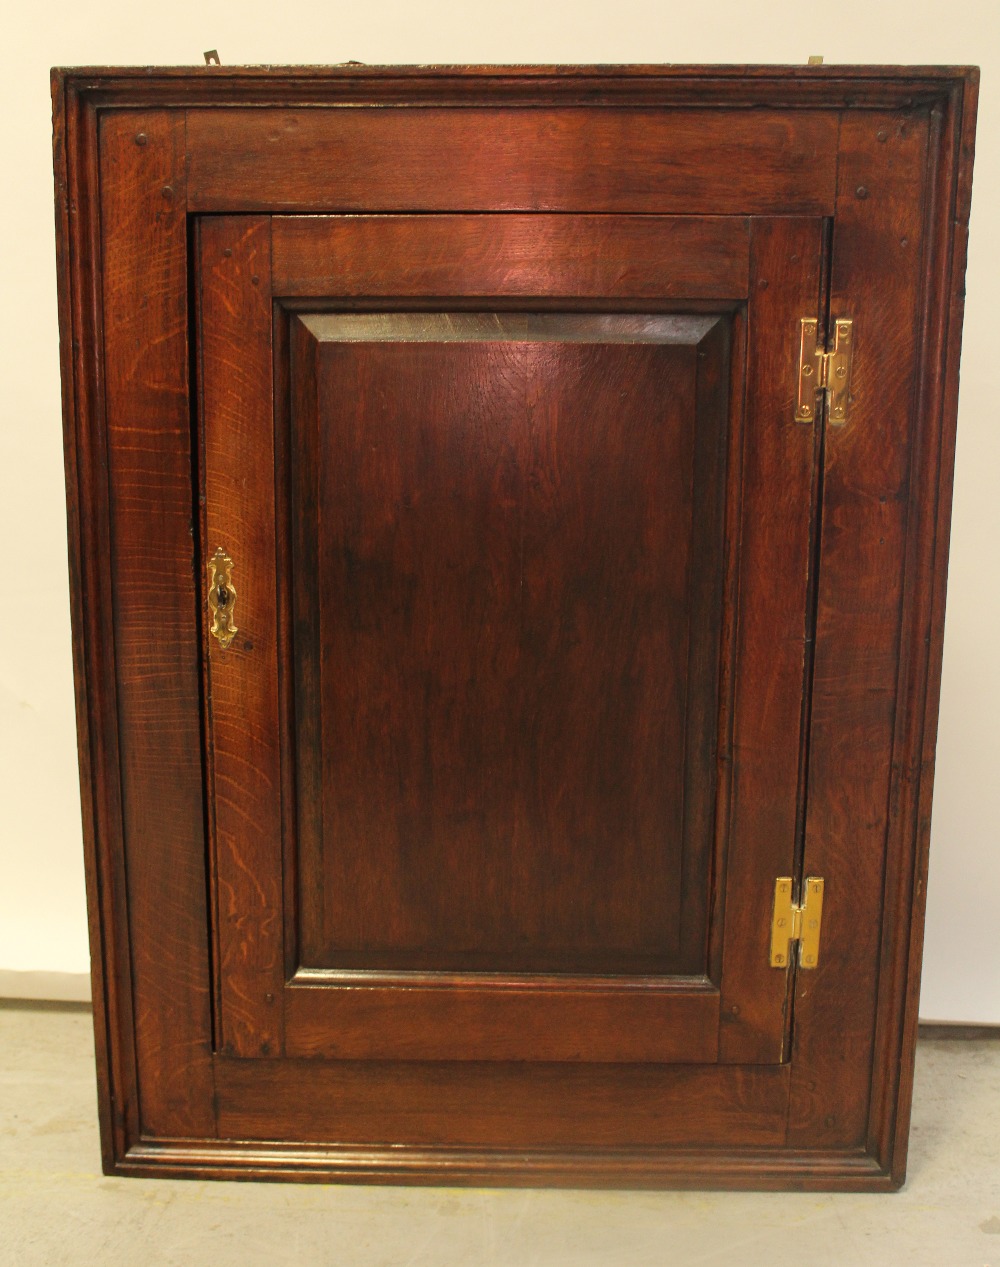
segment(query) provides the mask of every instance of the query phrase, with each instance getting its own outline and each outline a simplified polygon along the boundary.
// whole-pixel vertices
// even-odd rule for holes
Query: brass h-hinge
[[[800,349],[798,365],[798,390],[795,419],[800,422],[812,422],[816,416],[817,394],[821,389],[827,392],[829,400],[829,420],[832,425],[843,425],[847,420],[853,347],[853,322],[850,318],[836,319],[834,326],[834,341],[832,350],[827,351],[817,347],[818,320],[814,318],[802,318],[800,322]]]
[[[790,963],[791,943],[797,940],[799,949],[799,967],[812,970],[817,966],[820,940],[824,887],[824,879],[811,876],[804,881],[802,905],[796,905],[792,899],[792,880],[789,876],[776,879],[771,931],[770,966],[785,969]]]

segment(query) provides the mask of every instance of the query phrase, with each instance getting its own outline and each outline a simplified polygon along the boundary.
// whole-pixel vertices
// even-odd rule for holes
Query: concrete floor
[[[292,1264],[302,1267],[560,1267],[564,1264],[610,1267],[804,1264],[810,1267],[921,1267],[1000,1267],[1000,1041],[926,1041],[919,1048],[909,1181],[902,1194],[883,1196],[662,1193],[425,1189],[128,1180],[104,1178],[99,1171],[91,1028],[88,1013],[0,1009],[0,1264],[27,1267],[67,1264],[216,1267]]]

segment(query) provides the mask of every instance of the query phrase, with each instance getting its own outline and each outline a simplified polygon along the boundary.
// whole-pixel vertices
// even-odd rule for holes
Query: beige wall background
[[[174,1],[168,6],[109,0],[52,0],[10,9],[4,21],[0,216],[4,285],[0,322],[0,993],[80,994],[87,985],[82,975],[88,966],[71,672],[56,321],[48,69],[52,65],[201,63],[203,49],[217,47],[225,64],[363,61],[371,63],[484,62],[803,62],[817,52],[829,62],[981,64],[983,76],[972,227],[948,612],[922,1005],[925,1019],[1000,1022],[1000,740],[996,720],[1000,715],[1000,593],[996,555],[1000,540],[1000,429],[991,377],[996,371],[994,303],[1000,292],[1000,160],[1000,25],[988,0],[838,0],[837,5],[717,0],[710,6],[639,0],[509,0],[502,6],[455,0],[366,0],[365,4]]]

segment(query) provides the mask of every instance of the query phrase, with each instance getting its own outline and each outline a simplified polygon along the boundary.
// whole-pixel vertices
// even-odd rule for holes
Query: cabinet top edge
[[[311,107],[342,105],[397,106],[546,106],[649,108],[677,107],[831,108],[835,109],[908,108],[946,99],[965,101],[974,113],[980,72],[975,66],[753,65],[373,65],[346,63],[334,65],[230,66],[58,67],[51,70],[51,88],[56,115],[72,99],[88,108]]]
[[[355,79],[361,80],[403,78],[411,80],[447,78],[516,80],[596,78],[614,80],[713,80],[770,79],[790,81],[805,80],[940,80],[979,81],[978,65],[830,64],[811,66],[800,64],[584,64],[562,63],[538,64],[372,64],[348,62],[333,64],[307,64],[92,66],[53,67],[52,76],[61,80],[80,81],[88,86],[132,80],[142,83],[157,80],[249,79],[257,81],[297,79],[311,81]]]

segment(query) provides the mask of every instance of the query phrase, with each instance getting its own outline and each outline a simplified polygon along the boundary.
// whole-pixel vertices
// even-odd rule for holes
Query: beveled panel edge
[[[554,342],[599,344],[628,343],[687,346],[697,345],[721,318],[717,315],[670,315],[618,313],[572,313],[538,311],[522,312],[500,310],[476,312],[472,311],[299,312],[298,319],[318,342]]]
[[[459,987],[481,988],[497,991],[579,994],[639,992],[645,995],[652,993],[719,994],[719,988],[706,976],[686,976],[675,974],[628,974],[538,973],[457,971],[312,968],[299,967],[285,986],[294,990],[341,986],[356,989],[380,989],[393,986],[434,990]]]

